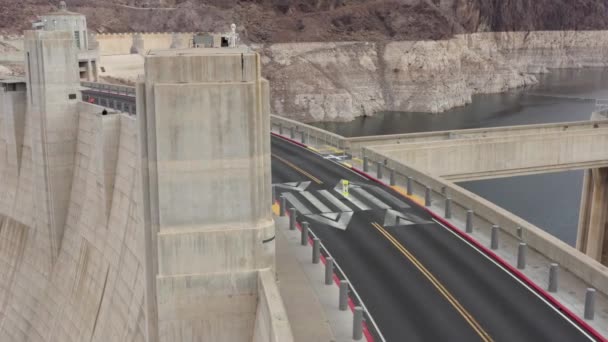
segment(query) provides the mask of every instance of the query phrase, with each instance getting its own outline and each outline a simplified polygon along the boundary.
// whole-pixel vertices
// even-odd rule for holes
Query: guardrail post
[[[318,264],[320,261],[320,240],[316,237],[313,238],[312,258],[312,263],[314,264]]]
[[[449,197],[448,196],[445,200],[445,217],[446,219],[450,219],[452,216],[452,199]]]
[[[296,209],[294,208],[290,208],[289,211],[289,230],[295,230],[296,228]]]
[[[348,306],[348,293],[349,285],[348,281],[344,280],[341,280],[339,286],[339,301],[338,306],[340,311],[344,311],[347,310]]]
[[[290,139],[293,139],[291,140],[295,139],[295,129],[294,127],[290,127]]]
[[[365,172],[369,172],[369,161],[368,157],[364,156],[363,159],[363,171]]]
[[[382,179],[383,175],[383,169],[382,171],[383,166],[382,162],[377,162],[377,177],[378,179]]]
[[[301,244],[302,246],[306,246],[308,243],[309,224],[308,222],[303,222],[301,228]]]
[[[331,285],[333,281],[333,263],[334,261],[332,257],[328,257],[326,258],[325,269],[325,285]]]
[[[305,131],[302,131],[301,134],[301,142],[302,144],[306,144],[306,140]]]
[[[549,278],[548,291],[553,293],[558,291],[558,281],[559,265],[556,263],[552,263],[550,266],[549,274]]]
[[[472,233],[473,231],[473,227],[474,211],[472,210],[467,210],[466,221],[466,232],[468,233]]]
[[[396,174],[395,169],[390,168],[389,170],[390,174],[390,184],[391,186],[395,186],[396,184]]]
[[[527,248],[527,244],[523,242],[520,242],[518,246],[518,247],[517,268],[523,270],[526,268],[526,260]]]
[[[412,177],[407,176],[407,194],[408,196],[412,196],[413,194],[413,181]]]
[[[432,204],[431,192],[431,188],[428,186],[426,186],[425,193],[425,205],[426,207],[430,207]]]
[[[491,246],[490,246],[492,250],[497,250],[499,246],[499,235],[500,227],[497,225],[493,225],[491,231]]]
[[[359,306],[354,307],[353,318],[353,340],[361,340],[363,336],[363,308]]]
[[[588,288],[586,292],[585,300],[584,317],[587,320],[592,320],[594,319],[595,311],[595,298],[596,290],[593,288]]]
[[[280,197],[280,216],[283,217],[285,216],[286,208],[286,199],[282,194]]]

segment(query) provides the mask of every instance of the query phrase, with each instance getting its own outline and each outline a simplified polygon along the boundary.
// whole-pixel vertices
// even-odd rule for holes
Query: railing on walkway
[[[81,85],[84,87],[105,92],[119,95],[135,97],[136,92],[134,87],[109,84],[102,83],[88,82],[81,82]]]

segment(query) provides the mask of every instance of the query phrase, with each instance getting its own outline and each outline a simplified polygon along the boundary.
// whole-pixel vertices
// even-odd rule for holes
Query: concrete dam
[[[259,56],[244,50],[204,50],[158,53],[147,57],[146,77],[139,86],[138,116],[112,111],[81,101],[77,47],[72,32],[44,30],[25,31],[26,78],[0,79],[0,322],[0,341],[292,341],[292,335],[274,277],[274,223],[270,206],[270,123],[267,82],[260,75]],[[174,114],[179,93],[182,115]],[[184,93],[190,93],[194,102],[185,101]]]

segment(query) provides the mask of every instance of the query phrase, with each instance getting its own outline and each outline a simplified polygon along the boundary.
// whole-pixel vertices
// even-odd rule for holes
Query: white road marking
[[[307,199],[310,203],[322,213],[329,213],[334,212],[324,204],[311,193],[306,191],[300,193],[303,197]]]
[[[361,188],[356,188],[356,187],[351,190],[365,198],[376,206],[380,208],[381,209],[391,209],[391,207],[383,202],[379,199],[368,192],[365,189]]]
[[[591,336],[562,312],[559,310],[536,291],[527,284],[512,273],[499,263],[475,246],[458,234],[440,222],[433,218],[433,221],[455,236],[468,245],[480,254],[485,258],[490,261],[527,289],[537,297],[554,311],[564,318],[568,322],[572,325],[591,341],[596,341],[596,339]]]
[[[308,215],[313,213],[303,204],[297,199],[293,193],[282,193],[282,194],[286,199],[299,213],[303,215]]]
[[[351,212],[352,210],[341,201],[330,193],[329,191],[325,190],[321,190],[317,192],[324,197],[340,210],[342,212]]]

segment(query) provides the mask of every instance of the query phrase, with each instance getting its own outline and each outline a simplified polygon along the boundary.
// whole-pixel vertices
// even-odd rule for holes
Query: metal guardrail
[[[135,97],[136,92],[134,87],[117,85],[101,83],[89,82],[81,82],[81,85],[84,87],[101,91],[119,95],[130,96]]]
[[[301,143],[319,146],[322,145],[328,145],[347,152],[348,153],[350,149],[346,139],[342,136],[326,131],[322,129],[280,116],[276,115],[271,115],[271,131],[275,130],[281,135],[290,136],[293,140],[303,141]]]

